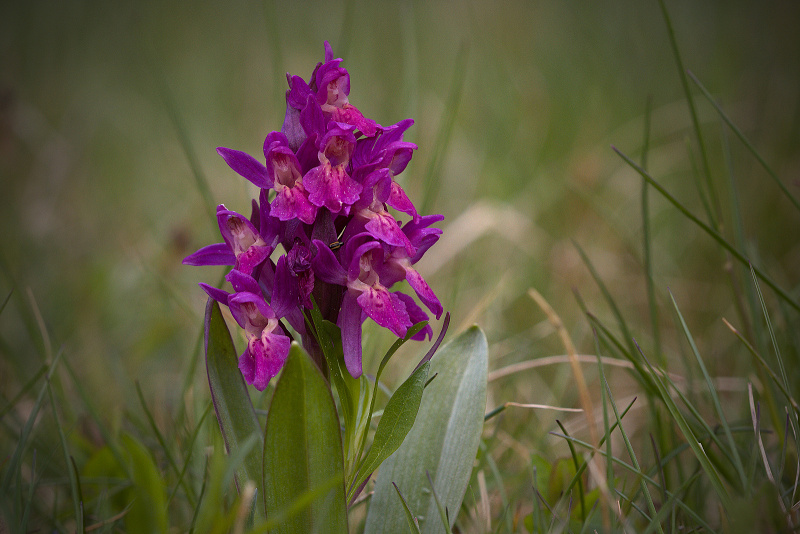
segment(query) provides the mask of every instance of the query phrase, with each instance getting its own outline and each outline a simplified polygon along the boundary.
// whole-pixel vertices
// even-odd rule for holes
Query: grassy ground
[[[127,496],[126,473],[110,476],[118,491],[97,493],[98,451],[125,433],[155,452],[154,472],[172,491],[168,519],[177,531],[188,530],[205,474],[204,447],[213,442],[213,417],[200,422],[209,398],[197,350],[204,296],[195,284],[220,276],[215,269],[180,266],[183,256],[216,239],[209,203],[245,211],[253,192],[213,151],[224,145],[257,154],[267,132],[280,127],[286,71],[308,77],[327,38],[352,75],[351,101],[384,124],[415,117],[410,137],[421,147],[404,177],[408,193],[425,212],[445,214],[444,237],[419,266],[453,317],[453,333],[477,321],[490,341],[490,408],[514,401],[585,409],[581,415],[513,406],[487,421],[484,444],[458,524],[462,532],[597,531],[775,530],[797,525],[797,464],[798,322],[800,119],[800,10],[790,2],[668,2],[672,34],[659,2],[643,2],[450,2],[189,4],[149,2],[35,2],[3,7],[0,19],[0,231],[0,465],[9,531],[29,509],[29,529],[75,530],[70,475],[85,479],[87,525],[118,516]],[[601,450],[626,463],[609,466],[598,456],[580,478],[572,476],[589,450],[550,432],[593,443],[611,434]],[[529,289],[540,292],[587,363],[571,367],[568,348]],[[676,200],[672,203],[613,151],[612,144],[643,168]],[[374,328],[366,341],[377,359],[391,339]],[[690,69],[725,113],[721,115],[684,69]],[[41,376],[58,357],[49,394]],[[620,414],[636,398],[619,431],[611,396]],[[189,467],[182,485],[171,462]],[[646,361],[671,373],[656,380]],[[409,370],[394,362],[394,381]],[[600,368],[595,355],[615,359]],[[125,528],[124,519],[102,528]]]

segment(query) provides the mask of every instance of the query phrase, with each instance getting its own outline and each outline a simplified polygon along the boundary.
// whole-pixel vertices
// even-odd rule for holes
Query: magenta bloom
[[[350,238],[346,244],[339,264],[331,249],[319,241],[314,241],[319,251],[313,263],[317,277],[329,283],[345,286],[346,290],[337,323],[341,330],[345,363],[352,376],[357,377],[362,374],[361,359],[361,326],[366,317],[370,317],[378,324],[390,330],[399,337],[405,336],[408,328],[417,322],[427,320],[427,315],[407,296],[398,292],[391,292],[387,289],[397,280],[381,278],[380,273],[384,268],[384,244],[372,238],[367,232]],[[420,333],[419,338],[432,334],[429,328]]]
[[[184,259],[183,263],[187,265],[234,265],[237,270],[250,274],[272,253],[274,246],[267,245],[252,223],[241,215],[235,212],[227,210],[222,204],[217,207],[217,219],[224,243],[217,244],[204,247]]]
[[[362,186],[350,177],[347,171],[350,160],[350,156],[356,144],[356,140],[352,132],[353,128],[343,124],[331,123],[330,129],[320,141],[320,148],[318,155],[320,165],[310,170],[304,177],[306,187],[309,192],[309,199],[315,206],[328,208],[332,213],[337,214],[347,205],[351,205],[357,201],[362,190]]]
[[[289,147],[287,137],[280,132],[272,132],[267,137],[264,144],[264,151],[267,163],[267,173],[272,182],[271,187],[277,192],[271,206],[271,214],[282,221],[297,219],[307,224],[313,224],[316,217],[317,208],[309,202],[308,194],[304,188],[300,165],[297,157]]]
[[[260,189],[249,219],[220,205],[216,213],[223,242],[201,248],[184,259],[184,264],[233,266],[225,277],[232,291],[201,284],[208,296],[227,306],[247,339],[247,346],[239,359],[239,367],[246,381],[262,391],[285,364],[293,336],[324,365],[319,342],[307,328],[307,311],[316,304],[322,317],[340,327],[346,368],[354,378],[362,375],[361,326],[368,318],[402,338],[412,325],[429,319],[426,309],[438,318],[443,314],[442,304],[414,266],[442,232],[431,225],[442,220],[440,215],[421,216],[397,180],[418,147],[402,138],[414,122],[409,118],[386,128],[366,116],[349,101],[351,77],[326,41],[324,62],[319,62],[308,80],[287,74],[286,111],[281,130],[268,133],[263,144],[264,163],[242,151],[221,147],[216,150],[232,170]],[[414,292],[409,295],[391,288],[404,279]],[[413,337],[419,341],[433,335],[428,325]]]

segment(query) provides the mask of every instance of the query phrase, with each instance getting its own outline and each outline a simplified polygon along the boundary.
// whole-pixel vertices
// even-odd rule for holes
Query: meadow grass
[[[789,532],[798,527],[800,316],[797,165],[800,157],[800,62],[795,7],[674,3],[513,3],[469,2],[456,11],[447,2],[408,2],[384,8],[366,2],[238,5],[228,10],[204,3],[189,11],[169,2],[123,3],[113,9],[88,3],[15,5],[3,23],[3,195],[0,206],[0,532],[247,531],[252,496],[232,482],[247,449],[225,457],[202,363],[202,293],[195,284],[208,275],[179,265],[183,256],[214,238],[213,204],[227,198],[240,210],[252,195],[212,152],[220,144],[257,152],[268,125],[281,123],[285,70],[308,76],[327,38],[364,91],[350,97],[388,124],[409,116],[417,120],[411,133],[420,148],[403,185],[430,211],[445,214],[444,237],[419,267],[454,318],[449,331],[456,334],[477,321],[487,333],[490,350],[489,400],[482,441],[466,496],[452,532]],[[384,383],[396,388],[428,346],[406,344],[383,373]],[[375,369],[392,340],[377,328],[365,328],[365,369]],[[351,532],[362,529],[368,496],[351,508]],[[270,388],[252,398],[262,421],[272,393]]]

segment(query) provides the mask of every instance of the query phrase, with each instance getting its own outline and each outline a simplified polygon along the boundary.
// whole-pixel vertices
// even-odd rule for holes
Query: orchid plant
[[[200,283],[209,298],[205,321],[207,366],[214,405],[229,455],[244,458],[235,478],[240,491],[254,485],[253,514],[281,532],[346,531],[348,506],[354,506],[378,467],[404,444],[413,453],[392,480],[380,481],[369,513],[375,526],[366,529],[380,533],[397,519],[414,528],[449,529],[454,518],[423,520],[429,504],[422,497],[444,493],[451,514],[456,512],[464,495],[482,426],[486,383],[486,342],[476,326],[435,355],[450,322],[446,314],[440,334],[412,373],[387,402],[376,428],[373,423],[380,376],[390,358],[406,340],[433,340],[429,313],[440,320],[445,309],[431,288],[414,266],[440,237],[442,215],[420,215],[396,179],[406,168],[418,146],[402,139],[414,120],[383,127],[350,103],[350,76],[326,41],[324,62],[318,63],[309,80],[287,74],[286,112],[282,128],[265,136],[262,161],[242,151],[220,147],[216,151],[235,172],[260,188],[248,218],[219,204],[216,214],[223,242],[206,246],[184,259],[184,265],[233,267],[225,277],[231,291]],[[369,319],[399,337],[369,379],[362,366],[362,325]],[[264,428],[256,418],[244,381],[262,392],[279,375]],[[219,305],[227,306],[246,339],[245,350],[237,357]],[[425,417],[425,405],[433,402],[426,432],[445,433],[444,441],[428,434],[406,439],[416,420]],[[456,381],[422,398],[428,384],[447,368],[450,376],[437,379],[441,383]],[[440,461],[443,452],[462,458],[451,467]],[[391,289],[404,280],[422,305],[408,293]],[[417,470],[416,480],[399,484],[405,475]],[[432,456],[430,461],[413,456],[421,451]],[[389,209],[408,219],[400,223]],[[446,431],[450,419],[461,423]],[[426,444],[439,442],[438,451]]]

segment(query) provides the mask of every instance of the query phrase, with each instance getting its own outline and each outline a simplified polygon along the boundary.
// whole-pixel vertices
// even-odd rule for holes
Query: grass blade
[[[682,329],[705,380],[716,412],[719,418],[727,439],[734,465],[740,478],[741,490],[746,492],[747,486],[746,487],[747,480],[744,467],[742,462],[728,422],[721,405],[720,400],[715,387],[697,347],[693,337],[677,304],[670,290],[669,294],[675,311],[678,317]]]
[[[685,418],[672,398],[666,386],[662,381],[659,375],[652,366],[637,343],[637,347],[645,363],[652,374],[656,385],[659,390],[661,400],[664,402],[674,421],[684,436],[710,481],[720,499],[725,510],[730,510],[731,504],[731,500],[727,490],[724,486],[719,474],[713,465],[701,444]]]
[[[709,217],[715,229],[719,231],[719,226],[721,214],[719,199],[714,186],[711,173],[707,151],[700,127],[699,121],[687,78],[686,71],[680,53],[671,20],[665,4],[664,0],[659,0],[659,4],[661,8],[662,14],[666,25],[672,51],[677,65],[682,86],[690,113],[693,126],[695,132],[700,153],[700,157],[703,167],[703,175],[706,181],[709,196],[715,213],[709,212]]]
[[[392,484],[397,493],[397,494],[401,501],[406,517],[409,530],[413,534],[421,534],[420,531],[417,518],[413,515],[409,508],[405,499],[396,484],[393,482]]]
[[[784,184],[755,148],[728,116],[706,88],[692,72],[688,69],[687,73],[689,77],[696,85],[727,125],[756,159],[762,167],[773,180],[798,211],[800,211],[800,202],[795,198]]]
[[[745,265],[750,265],[754,273],[775,292],[783,300],[798,312],[800,312],[800,305],[785,291],[781,288],[768,276],[760,269],[751,263],[749,259],[735,247],[730,244],[715,230],[710,227],[699,219],[687,209],[643,169],[634,162],[626,155],[616,148],[612,146],[613,150],[644,179],[650,183],[665,198],[683,214],[734,256],[739,261]]]

